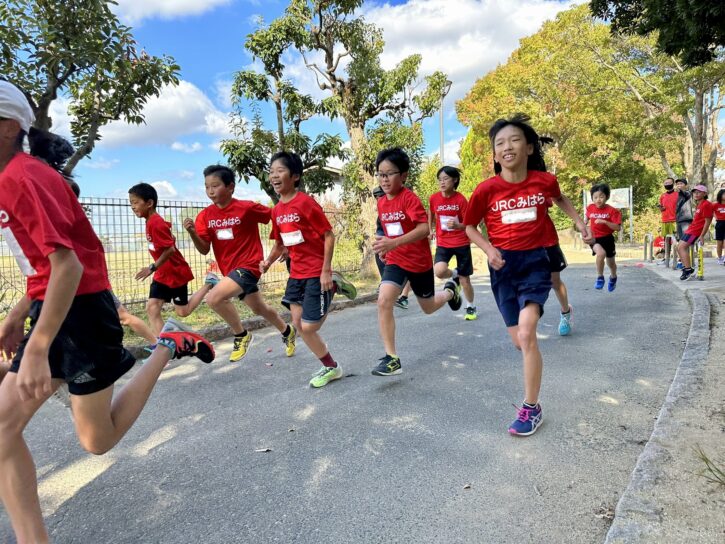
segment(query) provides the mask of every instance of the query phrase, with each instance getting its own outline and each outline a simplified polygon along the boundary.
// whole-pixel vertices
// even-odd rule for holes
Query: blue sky
[[[256,28],[256,19],[260,16],[269,21],[282,14],[288,2],[271,0],[119,0],[116,10],[123,22],[132,25],[137,42],[151,54],[170,54],[181,67],[181,84],[175,88],[165,89],[159,98],[150,100],[145,111],[147,123],[139,128],[116,122],[102,130],[103,139],[90,158],[81,162],[75,173],[85,196],[126,197],[128,187],[143,180],[156,185],[162,197],[205,201],[201,171],[209,164],[225,161],[216,144],[228,135],[229,87],[235,71],[252,67],[252,60],[242,47],[246,36]],[[400,0],[387,2],[367,1],[361,10],[363,16],[383,29],[387,45],[381,61],[387,69],[411,53],[422,53],[421,77],[440,69],[448,74],[454,85],[444,107],[446,162],[457,162],[458,143],[467,130],[455,120],[454,101],[463,97],[477,79],[505,60],[516,47],[519,39],[536,31],[544,21],[571,4],[555,0]],[[313,74],[302,65],[296,53],[287,57],[288,74],[299,88],[318,97],[325,96],[316,88]],[[302,126],[311,135],[324,130],[348,138],[343,122],[315,119]],[[439,146],[438,116],[424,123],[426,153],[436,153]],[[53,109],[55,129],[62,133],[68,131],[67,103],[59,99]],[[240,197],[263,198],[257,183],[242,184],[236,190]],[[262,106],[262,111],[270,127],[274,126],[271,108]]]

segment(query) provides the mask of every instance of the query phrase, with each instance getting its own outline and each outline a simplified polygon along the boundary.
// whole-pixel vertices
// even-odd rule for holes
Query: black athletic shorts
[[[450,248],[437,246],[435,256],[434,263],[443,262],[449,263],[452,257],[456,256],[456,266],[459,276],[471,276],[473,273],[473,266],[470,245],[466,245],[464,246]]]
[[[545,248],[547,252],[550,265],[550,272],[555,273],[563,271],[568,265],[565,257],[561,249],[559,244]]]
[[[410,282],[411,288],[414,294],[419,298],[429,298],[433,297],[435,293],[434,276],[432,268],[424,272],[417,273],[408,271],[395,264],[386,264],[383,271],[381,283],[391,283],[397,286],[402,290],[408,280]]]
[[[285,293],[282,300],[282,304],[289,309],[292,304],[301,305],[303,310],[302,315],[302,321],[310,323],[316,323],[323,319],[329,310],[334,293],[334,291],[322,291],[319,277],[300,279],[289,278],[287,284]]]
[[[156,281],[152,281],[149,292],[149,299],[159,299],[168,302],[173,301],[173,305],[184,306],[188,303],[188,285],[186,284],[180,287],[172,288],[162,283]]]
[[[715,241],[725,241],[725,220],[717,220],[715,226]]]
[[[593,249],[594,244],[598,244],[605,250],[605,254],[607,258],[611,258],[615,257],[616,253],[615,243],[614,236],[612,234],[602,237],[595,238],[595,243],[590,245],[592,249],[592,255],[596,255]]]
[[[242,293],[238,295],[239,300],[243,300],[247,294],[252,294],[259,291],[258,283],[259,278],[249,270],[244,268],[238,268],[231,271],[227,276],[233,280],[239,285],[242,290]]]
[[[134,365],[136,359],[122,346],[123,332],[110,290],[97,293],[76,296],[58,334],[51,344],[48,358],[52,378],[61,379],[68,383],[69,392],[74,395],[88,395],[102,390],[112,385]],[[43,305],[43,301],[33,300],[30,309],[31,328],[22,341],[9,371],[17,373],[20,367],[25,347],[33,331]]]

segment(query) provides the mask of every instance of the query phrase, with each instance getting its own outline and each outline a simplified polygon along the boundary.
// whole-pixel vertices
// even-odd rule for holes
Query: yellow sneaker
[[[252,342],[253,336],[251,332],[247,331],[247,334],[243,337],[234,337],[234,343],[232,351],[230,357],[229,362],[235,362],[239,361],[245,357]]]
[[[294,355],[296,348],[296,330],[294,326],[290,323],[289,325],[291,333],[286,337],[282,337],[285,347],[286,356],[290,357]]]

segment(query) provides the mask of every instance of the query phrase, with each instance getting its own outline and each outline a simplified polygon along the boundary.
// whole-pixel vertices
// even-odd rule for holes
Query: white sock
[[[466,304],[467,309],[468,308],[473,306],[472,302],[471,302],[466,298],[465,294],[462,294],[462,297]]]
[[[458,276],[458,272],[457,268],[453,268],[451,272],[452,272],[452,276],[451,277],[452,279],[456,279]]]

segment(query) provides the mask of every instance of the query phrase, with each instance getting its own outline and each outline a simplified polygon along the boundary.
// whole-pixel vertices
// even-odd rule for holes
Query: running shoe
[[[454,311],[460,310],[462,303],[462,299],[460,295],[460,285],[453,280],[449,280],[444,284],[444,289],[449,291],[454,295],[448,302],[450,308]]]
[[[401,363],[399,358],[386,354],[385,357],[381,358],[379,364],[372,370],[372,374],[378,376],[388,376],[402,373]]]
[[[212,272],[207,272],[204,283],[209,285],[213,288],[215,286],[219,283],[220,279],[216,273]]]
[[[617,281],[617,277],[611,277],[610,275],[608,283],[607,288],[609,292],[613,292],[616,288]]]
[[[717,262],[717,264],[721,265],[725,264],[725,257],[718,257]]]
[[[595,283],[595,289],[599,290],[603,289],[605,282],[604,277],[602,276],[598,276]]]
[[[573,309],[571,305],[569,305],[569,311],[566,313],[560,313],[560,321],[559,325],[558,330],[560,336],[566,336],[571,333],[571,329],[572,315]]]
[[[180,358],[193,355],[205,363],[211,363],[215,357],[215,352],[212,344],[200,335],[196,333],[187,331],[162,331],[159,336],[158,344],[166,347],[172,351],[172,358]]]
[[[234,336],[234,342],[232,351],[230,355],[229,362],[235,362],[239,361],[245,357],[252,342],[253,336],[251,332],[249,330],[246,335],[242,337]]]
[[[285,344],[285,352],[287,357],[290,357],[294,355],[296,348],[296,338],[297,332],[295,327],[291,323],[289,324],[290,332],[288,336],[282,336],[283,343]]]
[[[168,332],[181,332],[179,331],[188,332],[194,332],[192,328],[175,319],[176,318],[167,318],[167,319],[162,328],[161,333]]]
[[[517,418],[510,426],[508,430],[510,434],[518,436],[529,436],[535,433],[543,421],[543,413],[540,404],[537,404],[535,408],[529,408],[523,407],[518,410]]]
[[[465,320],[472,321],[477,319],[478,318],[476,306],[467,306],[466,311]]]
[[[341,294],[347,298],[352,301],[356,298],[357,294],[357,290],[355,286],[344,278],[339,272],[332,272],[332,279],[333,283],[337,286],[337,292]]]
[[[695,272],[694,268],[683,268],[682,274],[681,275],[679,279],[682,281],[686,281],[694,277]]]
[[[331,381],[339,379],[343,377],[342,369],[339,366],[335,367],[330,367],[322,366],[320,370],[315,373],[309,383],[310,387],[319,388],[325,386]]]
[[[396,300],[395,305],[396,306],[402,309],[408,309],[409,303],[408,297],[406,296],[401,296]]]

